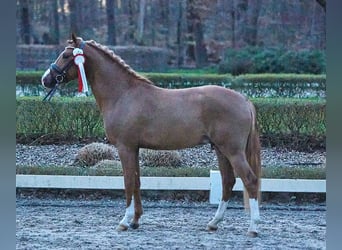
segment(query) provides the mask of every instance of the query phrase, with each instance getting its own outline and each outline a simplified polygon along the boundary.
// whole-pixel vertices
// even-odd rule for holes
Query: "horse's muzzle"
[[[50,89],[54,87],[56,83],[55,79],[52,77],[50,69],[47,69],[44,73],[41,78],[41,82],[42,84],[45,88],[49,88]]]

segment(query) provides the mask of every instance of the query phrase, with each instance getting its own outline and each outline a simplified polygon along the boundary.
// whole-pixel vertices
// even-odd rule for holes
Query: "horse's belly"
[[[170,150],[187,148],[196,146],[196,145],[208,143],[210,142],[208,138],[204,133],[200,131],[195,128],[189,129],[184,129],[177,129],[179,130],[172,129],[165,131],[161,130],[157,130],[152,134],[144,133],[141,139],[143,140],[139,143],[140,147],[147,148],[155,149]]]

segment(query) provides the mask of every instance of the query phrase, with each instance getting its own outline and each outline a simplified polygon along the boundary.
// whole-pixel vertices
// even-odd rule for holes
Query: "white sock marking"
[[[259,205],[257,199],[249,199],[250,210],[251,220],[258,221],[260,220],[259,207]]]
[[[250,221],[250,225],[248,230],[249,232],[253,232],[257,233],[257,223],[260,221],[259,206],[257,199],[249,199],[250,211],[250,216],[251,220]]]
[[[224,214],[224,213],[226,210],[228,205],[228,201],[224,202],[226,201],[221,201],[219,204],[218,208],[213,219],[210,221],[208,225],[211,226],[217,226],[218,223],[223,220]]]
[[[134,199],[132,198],[130,206],[126,208],[125,214],[124,218],[120,221],[120,225],[125,225],[123,226],[129,227],[129,224],[132,219],[134,215]]]

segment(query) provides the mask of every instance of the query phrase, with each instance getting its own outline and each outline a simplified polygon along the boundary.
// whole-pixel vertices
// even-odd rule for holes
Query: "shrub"
[[[177,151],[161,150],[142,149],[140,152],[140,156],[144,166],[157,167],[180,167],[181,165],[181,158],[178,152]]]
[[[265,49],[259,49],[255,55],[251,55],[252,59],[252,63],[253,67],[251,67],[251,71],[247,73],[284,73],[289,71],[285,71],[285,67],[283,66],[279,60],[279,58],[284,52],[284,51],[280,49],[271,48]]]
[[[91,143],[81,148],[76,155],[74,165],[83,166],[93,166],[99,162],[103,160],[114,160],[114,149],[112,146],[102,143]]]
[[[89,172],[90,175],[103,176],[119,175],[121,176],[123,175],[123,171],[122,166],[120,161],[114,160],[105,159],[98,162],[92,167],[89,168],[90,171]]]
[[[326,119],[325,118],[326,106],[325,102],[315,100],[307,101],[299,99],[270,99],[253,99],[257,110],[257,118],[263,146],[273,146],[286,147],[302,151],[308,151],[325,148]]]
[[[224,61],[219,64],[218,69],[218,73],[221,74],[225,73],[229,73],[233,75],[238,75],[253,72],[253,70],[251,70],[253,66],[252,53],[253,55],[255,49],[251,47],[247,47],[247,48],[236,50],[238,49],[229,49],[225,52]]]
[[[77,100],[70,98],[56,98],[49,102],[42,102],[42,98],[32,97],[24,97],[20,98],[17,98],[16,119],[16,127],[17,137],[22,138],[28,138],[37,139],[43,136],[45,141],[50,138],[59,137],[67,138],[70,140],[81,138],[94,137],[104,137],[104,129],[101,115],[93,98],[77,98]]]
[[[326,72],[326,65],[325,52],[317,50],[298,50],[300,51],[287,50],[283,48],[269,48],[248,47],[240,49],[228,49],[225,54],[223,61],[219,64],[218,71],[220,73],[229,73],[236,75],[250,73],[294,73],[301,74],[305,73],[312,74],[321,74]]]

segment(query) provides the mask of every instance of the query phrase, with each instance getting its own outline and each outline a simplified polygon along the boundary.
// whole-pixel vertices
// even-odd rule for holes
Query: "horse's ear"
[[[71,38],[74,43],[77,44],[77,37],[75,33],[73,31],[71,37]]]

